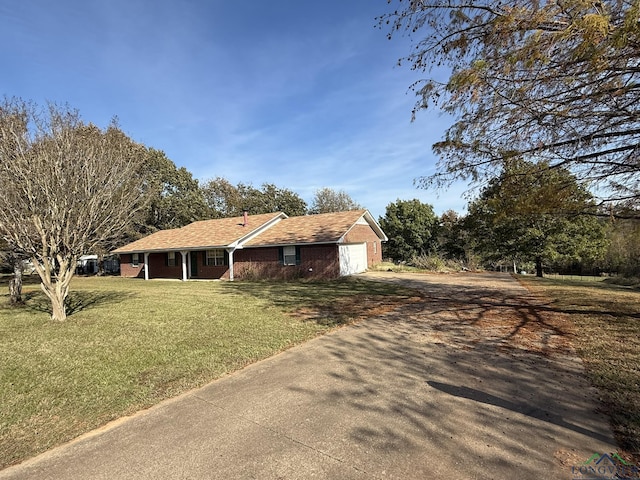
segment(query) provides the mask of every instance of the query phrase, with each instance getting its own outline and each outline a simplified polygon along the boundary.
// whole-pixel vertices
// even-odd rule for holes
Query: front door
[[[198,256],[197,252],[193,251],[191,252],[190,253],[190,260],[191,274],[191,278],[195,278],[198,277]]]

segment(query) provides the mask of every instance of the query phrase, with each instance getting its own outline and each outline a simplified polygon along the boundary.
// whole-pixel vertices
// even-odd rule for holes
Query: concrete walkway
[[[582,364],[558,338],[558,325],[546,325],[539,315],[540,307],[516,281],[505,275],[404,276],[379,274],[377,280],[401,282],[422,289],[423,296],[399,311],[338,330],[127,419],[122,420],[26,462],[0,472],[0,479],[411,479],[444,478],[473,479],[572,479],[571,467],[587,460],[595,452],[616,451],[606,417],[596,414],[595,397],[583,375]],[[541,347],[535,353],[519,344],[518,337],[538,322]],[[488,321],[503,316],[507,325],[516,321],[517,332]]]

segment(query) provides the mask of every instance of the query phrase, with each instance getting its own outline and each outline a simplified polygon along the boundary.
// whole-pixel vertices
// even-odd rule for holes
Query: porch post
[[[234,267],[233,254],[235,249],[231,248],[227,250],[229,258],[229,280],[232,281],[234,280]]]
[[[182,281],[186,281],[187,279],[187,251],[181,251],[182,267]]]
[[[145,280],[149,280],[149,254],[150,253],[146,252],[144,254],[144,276]]]

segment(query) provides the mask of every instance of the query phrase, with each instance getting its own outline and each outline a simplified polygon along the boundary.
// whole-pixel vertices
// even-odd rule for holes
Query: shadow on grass
[[[132,292],[112,291],[71,291],[65,302],[67,315],[70,316],[74,314],[107,304],[117,304],[136,295]],[[10,306],[10,308],[23,309],[29,311],[51,314],[51,303],[49,299],[42,291],[37,290],[27,292],[22,294],[23,302],[24,303]]]
[[[416,295],[416,291],[401,286],[379,282],[374,282],[351,277],[328,281],[252,282],[237,282],[224,284],[224,293],[243,296],[248,295],[268,302],[289,313],[293,313],[307,321],[312,321],[325,326],[335,326],[348,324],[370,311],[394,307]]]
[[[36,274],[23,274],[22,279],[23,285],[38,285],[40,282],[40,277]],[[7,289],[10,282],[13,278],[13,274],[0,274],[0,289]]]
[[[622,304],[612,295],[621,294],[639,295],[631,298],[640,298],[640,292],[631,288],[602,281],[598,282],[586,282],[548,278],[546,277],[541,279],[532,277],[523,278],[515,277],[526,287],[527,283],[545,288],[554,288],[556,298],[562,302],[559,306],[555,303],[546,305],[547,310],[568,314],[591,315],[607,315],[613,319],[622,319],[629,318],[640,319],[640,313],[637,308],[637,302],[631,302],[627,304]],[[590,305],[594,306],[592,301],[585,301],[585,298],[594,298],[598,295],[602,295],[599,302],[595,302],[597,308],[585,308]],[[577,302],[581,304],[580,308],[570,308],[566,304],[573,304]],[[581,301],[577,296],[576,292],[583,292]]]

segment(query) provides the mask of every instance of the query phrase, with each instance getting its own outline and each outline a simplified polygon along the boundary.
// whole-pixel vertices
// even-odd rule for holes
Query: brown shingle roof
[[[381,238],[387,239],[367,210],[355,210],[351,211],[293,217],[287,217],[282,213],[274,213],[248,216],[248,225],[243,227],[243,217],[198,221],[178,229],[160,231],[117,249],[112,253],[129,253],[176,250],[188,250],[226,247],[238,242],[247,247],[319,243],[336,243],[364,216]]]
[[[248,225],[243,227],[243,217],[239,217],[209,220],[198,221],[177,229],[162,230],[117,249],[112,253],[123,253],[161,251],[200,248],[217,248],[227,246],[258,230],[270,222],[287,216],[281,213],[268,213],[270,214],[248,215]]]
[[[255,246],[278,245],[315,243],[334,243],[340,240],[364,214],[367,210],[356,210],[352,211],[292,217],[285,219],[244,244],[246,247]]]

